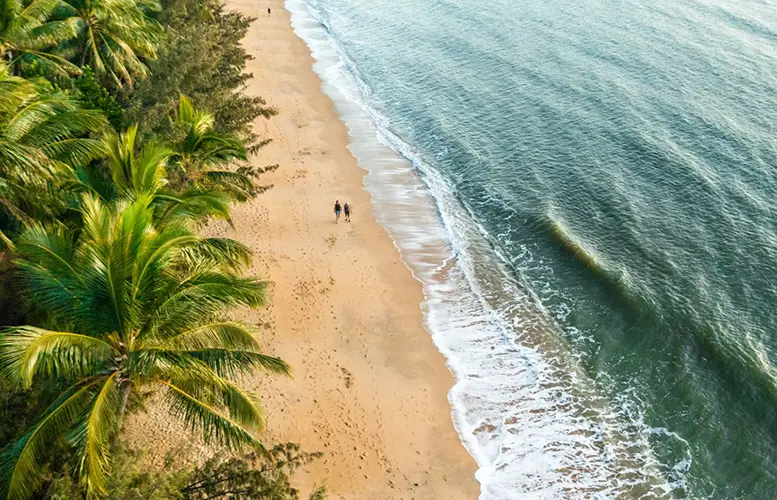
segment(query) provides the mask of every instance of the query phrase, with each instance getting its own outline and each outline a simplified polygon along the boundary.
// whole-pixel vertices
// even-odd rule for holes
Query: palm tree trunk
[[[84,66],[86,62],[88,45],[89,37],[86,37],[84,42],[84,46],[83,46],[81,59],[79,67],[83,69]]]
[[[12,204],[7,198],[0,198],[0,204],[13,216],[25,223],[29,223],[32,219],[23,211],[17,207]],[[12,72],[13,74],[13,68],[11,68]]]
[[[129,379],[122,384],[121,392],[122,400],[119,415],[123,415],[126,409],[127,404],[131,389],[131,383]]]
[[[7,60],[8,68],[10,76],[18,76],[16,73],[16,64],[13,64],[14,60],[13,52],[12,50],[8,50],[5,54],[5,59]]]

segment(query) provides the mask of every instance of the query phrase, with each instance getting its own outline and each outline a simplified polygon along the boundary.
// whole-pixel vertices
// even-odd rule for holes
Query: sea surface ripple
[[[465,445],[477,460],[483,498],[773,498],[777,487],[777,280],[777,3],[773,0],[584,0],[580,2],[515,0],[286,0],[296,32],[311,46],[319,74],[352,133],[351,149],[365,170],[380,222],[388,228],[409,268],[424,285],[426,326],[458,378],[450,397],[454,421]]]

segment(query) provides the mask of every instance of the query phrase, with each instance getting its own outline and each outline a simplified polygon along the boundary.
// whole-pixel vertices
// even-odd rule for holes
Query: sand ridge
[[[211,223],[205,233],[234,238],[250,246],[256,255],[251,273],[270,280],[271,304],[262,310],[238,313],[241,319],[264,326],[266,351],[282,357],[293,366],[294,378],[287,380],[257,374],[244,385],[259,394],[267,416],[267,430],[261,437],[267,443],[290,441],[300,443],[304,451],[323,451],[325,456],[300,473],[297,480],[304,496],[325,479],[332,499],[474,499],[480,490],[474,476],[476,464],[463,447],[453,427],[446,395],[454,380],[423,326],[419,304],[423,299],[421,286],[403,265],[389,236],[373,217],[369,196],[361,186],[364,174],[347,148],[348,133],[312,69],[313,61],[306,45],[294,34],[282,0],[226,0],[226,7],[257,18],[243,43],[254,59],[247,64],[254,77],[248,84],[248,94],[263,97],[281,113],[270,120],[258,119],[255,132],[273,140],[253,162],[259,167],[278,163],[281,168],[261,178],[274,187],[253,201],[233,207],[233,228],[225,223]],[[155,443],[160,450],[187,436],[157,408],[126,423],[131,443]],[[353,206],[352,223],[334,223],[333,205],[336,198]],[[193,442],[190,449],[205,449]]]

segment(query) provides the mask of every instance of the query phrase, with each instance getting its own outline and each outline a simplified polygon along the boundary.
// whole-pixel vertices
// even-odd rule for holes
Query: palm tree
[[[33,216],[40,218],[53,217],[53,211],[63,208],[54,202],[61,199],[63,184],[73,179],[74,172],[73,167],[103,156],[104,147],[101,141],[85,137],[88,133],[106,128],[105,118],[97,111],[81,109],[77,101],[62,92],[54,91],[49,83],[41,79],[27,79],[11,76],[7,65],[0,63],[0,194],[1,212],[6,221],[2,228],[6,229]]]
[[[65,20],[74,27],[75,36],[61,44],[58,48],[64,56],[74,61],[82,68],[86,65],[90,66],[98,76],[106,76],[119,87],[125,85],[132,87],[134,78],[148,74],[148,69],[141,59],[156,58],[155,45],[161,33],[158,24],[149,17],[150,13],[160,11],[158,0],[62,0],[61,6],[56,13],[57,17]]]
[[[91,175],[81,175],[82,188],[98,196],[106,203],[114,203],[120,200],[130,201],[150,197],[152,206],[155,210],[155,220],[158,225],[174,221],[196,220],[208,217],[213,217],[229,220],[229,199],[225,194],[199,187],[191,187],[183,191],[177,191],[170,188],[166,168],[174,153],[169,149],[154,142],[149,142],[141,147],[137,140],[138,126],[132,126],[123,133],[119,134],[110,132],[104,136],[102,144],[107,156],[107,170],[110,180]]]
[[[90,498],[103,494],[106,475],[110,473],[111,444],[118,435],[129,397],[151,387],[163,393],[171,415],[182,420],[192,430],[201,432],[206,442],[217,442],[233,449],[245,446],[260,446],[253,434],[263,428],[262,414],[254,398],[233,383],[238,376],[258,368],[286,375],[289,367],[279,359],[260,353],[252,328],[242,323],[222,319],[227,310],[240,306],[258,307],[264,302],[264,282],[237,276],[234,270],[243,264],[248,251],[242,248],[243,263],[234,259],[235,242],[225,244],[230,251],[222,252],[224,241],[199,237],[180,224],[155,225],[150,197],[139,197],[130,204],[120,203],[112,208],[95,197],[85,196],[82,203],[84,228],[76,238],[58,226],[31,223],[16,243],[20,279],[31,304],[50,329],[33,326],[6,329],[0,336],[0,373],[20,387],[65,380],[68,386],[27,433],[0,454],[0,493],[7,499],[27,498],[36,489],[40,463],[57,439],[65,438],[72,448],[76,472]]]
[[[175,163],[182,175],[182,183],[194,186],[206,187],[220,191],[239,201],[244,201],[254,195],[256,190],[250,177],[239,171],[226,170],[222,168],[236,160],[247,161],[247,153],[243,142],[236,136],[217,132],[214,128],[215,117],[210,113],[195,109],[187,97],[180,95],[178,111],[175,121],[177,126],[185,135],[176,145]]]
[[[14,72],[20,65],[22,58],[33,60],[45,67],[60,73],[78,73],[78,67],[61,57],[45,49],[71,38],[76,34],[73,24],[64,19],[56,20],[51,17],[61,4],[61,0],[4,0],[0,5],[0,61],[10,66]]]

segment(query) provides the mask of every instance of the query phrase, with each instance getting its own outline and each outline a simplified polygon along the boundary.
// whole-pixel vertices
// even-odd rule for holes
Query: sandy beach
[[[245,313],[241,319],[266,326],[263,341],[267,352],[283,357],[294,369],[294,379],[283,380],[259,374],[244,384],[259,395],[266,412],[268,428],[261,438],[267,443],[298,442],[304,451],[322,451],[326,455],[295,478],[304,496],[317,484],[325,481],[332,499],[416,498],[477,499],[476,464],[461,443],[452,423],[447,394],[454,380],[424,327],[419,305],[423,298],[421,286],[400,261],[399,255],[386,231],[374,219],[369,196],[362,187],[363,172],[347,148],[348,134],[330,99],[324,95],[307,46],[294,33],[282,1],[227,0],[226,7],[257,18],[243,44],[255,59],[248,62],[248,71],[254,73],[247,94],[261,96],[280,111],[278,116],[256,122],[256,133],[273,140],[254,161],[257,166],[279,164],[280,168],[261,179],[274,187],[256,199],[233,208],[234,227],[212,223],[205,232],[237,239],[253,248],[255,255],[252,273],[270,281],[271,304],[262,310]],[[154,443],[155,452],[175,445],[174,440],[189,439],[157,409],[153,408],[126,423],[130,443]],[[332,208],[335,198],[353,205],[353,222],[335,224]]]

